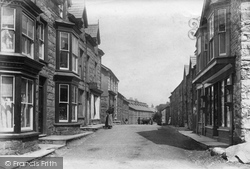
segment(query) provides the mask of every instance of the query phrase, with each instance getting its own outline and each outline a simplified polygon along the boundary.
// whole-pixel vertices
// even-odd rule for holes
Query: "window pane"
[[[22,40],[22,53],[27,53],[26,48],[27,48],[26,45],[27,47],[26,40],[26,39],[23,35]]]
[[[32,20],[28,19],[28,37],[31,37],[29,38],[34,39],[34,22]]]
[[[224,32],[222,33],[220,33],[219,36],[219,46],[220,44],[219,49],[220,54],[225,53],[226,53],[226,33]]]
[[[6,29],[6,28],[10,29],[14,29],[15,27],[15,22],[14,24],[15,18],[15,9],[6,7],[3,7],[2,10],[2,16],[4,16],[0,19],[2,19],[2,29]]]
[[[27,90],[26,86],[27,80],[26,79],[22,79],[21,84],[21,96],[22,100],[20,101],[25,102],[27,102],[27,98],[26,94],[27,94],[26,90]]]
[[[68,102],[68,85],[60,85],[60,101],[63,102]]]
[[[61,45],[61,49],[65,50],[69,50],[68,46],[69,48],[69,34],[64,32],[61,32],[60,34],[61,36],[60,41]]]
[[[28,81],[28,103],[33,103],[33,94],[32,96],[33,92],[33,82],[32,81]]]
[[[76,94],[75,87],[72,87],[72,103],[75,103],[76,101]]]
[[[79,49],[78,44],[78,39],[74,36],[72,36],[72,53],[77,56],[78,56],[78,47]]]
[[[218,10],[219,24],[219,32],[224,32],[225,31],[226,19],[226,10],[224,9],[220,10]]]
[[[63,50],[60,54],[60,68],[68,68],[68,52],[63,52]]]
[[[40,37],[38,37],[42,40],[44,40],[44,26],[41,22],[40,29]]]
[[[23,15],[22,18],[22,33],[26,34],[27,36],[27,34],[28,26],[27,28],[28,24],[28,18],[27,17]]]
[[[67,116],[68,109],[68,104],[66,103],[60,103],[59,106],[59,120],[67,120],[67,119],[68,114]]]
[[[27,49],[26,54],[31,56],[32,54],[32,45],[33,45],[31,41],[28,39],[26,41],[26,45]]]
[[[13,77],[2,77],[2,88],[1,93],[2,91],[2,97],[9,98],[12,102],[13,100]]]
[[[13,85],[14,86],[13,82],[14,78],[12,77],[3,76],[2,79],[0,87],[1,91],[1,99],[0,104],[1,102],[0,111],[0,131],[12,131],[9,129],[13,129],[14,119],[14,115],[13,110],[14,112],[13,101],[14,89]]]
[[[1,33],[1,50],[4,51],[14,51],[14,31],[8,30],[2,30]]]
[[[21,84],[21,118],[21,125],[22,129],[32,129],[33,115],[33,100],[32,102],[33,96],[33,81],[26,79],[22,79]]]

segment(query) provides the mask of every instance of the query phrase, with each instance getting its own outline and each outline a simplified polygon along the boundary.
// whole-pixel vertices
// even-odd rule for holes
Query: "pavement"
[[[217,141],[217,139],[210,138],[202,135],[199,135],[193,132],[194,131],[186,130],[188,129],[184,127],[182,128],[176,127],[176,128],[181,134],[193,139],[194,140],[198,142],[204,147],[208,149],[208,148],[221,147],[226,148],[230,146],[229,144]]]
[[[83,127],[83,129],[81,128],[83,131],[82,133],[74,135],[54,135],[42,137],[39,138],[39,142],[42,144],[37,145],[41,148],[39,150],[32,152],[27,153],[20,155],[0,155],[0,159],[2,157],[6,158],[13,157],[13,158],[20,157],[26,157],[24,158],[23,158],[23,162],[29,162],[39,158],[45,157],[55,152],[56,150],[66,146],[67,144],[67,142],[84,137],[85,137],[92,134],[93,133],[104,126],[103,124],[95,124],[97,125],[92,125]],[[4,164],[0,163],[0,168],[5,167]],[[8,169],[10,168],[12,167],[8,167]],[[1,163],[1,159],[0,161]]]

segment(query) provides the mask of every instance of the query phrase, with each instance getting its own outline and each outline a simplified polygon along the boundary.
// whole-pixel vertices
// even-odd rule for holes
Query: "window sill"
[[[82,124],[77,122],[68,123],[64,122],[60,122],[58,123],[54,123],[54,126],[61,126],[59,127],[64,126],[68,127],[73,126],[79,126]]]
[[[215,127],[210,125],[209,126],[205,126],[205,128],[212,129]]]
[[[19,133],[7,133],[9,134],[5,133],[0,133],[0,139],[20,139],[33,137],[37,137],[39,136],[39,132],[37,132],[31,131],[33,132]]]
[[[230,130],[230,128],[228,127],[220,127],[219,126],[218,131],[224,131],[229,132]]]

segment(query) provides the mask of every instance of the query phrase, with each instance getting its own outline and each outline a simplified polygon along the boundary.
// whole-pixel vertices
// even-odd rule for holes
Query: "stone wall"
[[[47,101],[46,106],[46,110],[45,110],[47,114],[46,121],[46,125],[47,129],[46,130],[46,134],[49,135],[53,134],[55,129],[54,127],[55,117],[55,83],[53,79],[56,63],[56,31],[53,25],[56,19],[58,14],[58,10],[54,3],[45,1],[43,0],[36,0],[36,5],[44,12],[41,16],[43,20],[45,20],[48,24],[48,31],[47,29],[48,35],[48,41],[47,60],[47,64],[45,65],[40,73],[40,75],[46,77],[47,79],[47,96],[45,96]],[[37,117],[38,115],[38,109],[37,111]]]
[[[81,125],[76,125],[78,126],[70,126],[72,127],[66,126],[57,126],[54,131],[53,134],[54,135],[72,135],[81,133],[80,126]]]
[[[235,129],[234,134],[234,143],[238,143],[244,141],[250,141],[249,137],[250,121],[250,76],[249,72],[250,68],[250,26],[250,3],[244,0],[238,1],[240,0],[232,0],[231,3],[231,45],[231,55],[236,56],[235,71],[236,69],[235,76],[234,82],[235,80],[234,91],[234,125]]]
[[[18,155],[26,153],[33,151],[39,150],[40,149],[38,145],[38,140],[26,140],[28,141],[22,140],[16,140],[12,139],[14,140],[2,141],[0,141],[0,155]]]

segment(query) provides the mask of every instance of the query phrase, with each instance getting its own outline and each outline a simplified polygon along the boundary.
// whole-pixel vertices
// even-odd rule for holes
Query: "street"
[[[69,169],[94,168],[92,169],[121,168],[127,168],[162,169],[160,168],[169,169],[194,169],[198,168],[217,169],[229,169],[238,168],[242,169],[249,168],[249,165],[230,163],[218,156],[211,156],[209,151],[204,150],[198,143],[191,139],[180,134],[175,128],[167,126],[149,125],[117,125],[110,129],[101,129],[88,137],[80,139],[70,143],[67,147],[58,150],[51,156],[63,156],[64,168]]]

